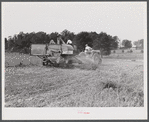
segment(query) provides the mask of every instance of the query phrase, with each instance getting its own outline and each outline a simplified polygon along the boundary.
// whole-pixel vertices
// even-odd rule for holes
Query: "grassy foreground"
[[[44,67],[40,65],[36,66],[34,65],[30,65],[23,67],[9,67],[5,68],[5,106],[8,107],[144,107],[143,74],[143,54],[132,60],[132,55],[130,61],[126,53],[126,58],[124,58],[124,54],[119,56],[120,58],[114,58],[114,56],[119,54],[111,54],[111,57],[104,57],[102,63],[97,70],[89,70],[77,68],[71,69],[66,69],[50,67]]]

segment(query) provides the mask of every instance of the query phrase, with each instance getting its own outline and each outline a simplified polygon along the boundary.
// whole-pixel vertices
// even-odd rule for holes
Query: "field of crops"
[[[41,65],[41,60],[36,57],[31,57],[27,55],[13,54],[5,53],[5,65],[7,64],[5,71],[5,106],[8,107],[143,107],[144,105],[143,72],[143,53],[136,53],[113,53],[109,56],[103,57],[102,63],[96,70],[92,70],[84,69],[78,67],[66,69],[61,68],[49,67],[45,67]]]
[[[42,63],[41,59],[34,56],[31,56],[26,54],[12,53],[5,53],[5,67],[11,67],[26,66],[34,66],[41,65],[41,61]]]

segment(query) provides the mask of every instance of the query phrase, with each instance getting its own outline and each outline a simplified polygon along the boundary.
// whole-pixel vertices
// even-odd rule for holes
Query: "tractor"
[[[30,54],[33,56],[37,56],[42,59],[42,62],[43,66],[48,66],[50,65],[55,66],[59,66],[61,64],[65,67],[73,66],[71,65],[74,63],[76,63],[81,64],[86,62],[83,62],[82,58],[86,58],[91,59],[97,64],[100,64],[102,60],[101,58],[100,51],[98,50],[92,50],[92,51],[88,53],[82,52],[78,55],[77,56],[74,52],[76,51],[76,46],[71,45],[67,44],[60,38],[57,39],[57,44],[31,44],[31,49]]]

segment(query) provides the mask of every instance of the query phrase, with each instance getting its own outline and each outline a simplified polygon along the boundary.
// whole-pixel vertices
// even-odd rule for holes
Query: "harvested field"
[[[5,106],[8,107],[143,107],[144,103],[143,72],[143,66],[142,53],[141,57],[135,59],[135,61],[129,58],[123,59],[119,58],[119,59],[108,57],[104,57],[101,65],[95,70],[90,70],[78,68],[67,69],[51,67],[44,67],[40,65],[36,66],[37,65],[27,65],[24,67],[9,67],[5,68]]]
[[[132,53],[128,53],[129,50],[124,50],[124,53],[122,53],[122,49],[118,49],[120,50],[115,50],[115,52],[114,54],[112,50],[111,53],[109,56],[105,56],[104,58],[117,59],[126,59],[130,60],[128,59],[133,60],[137,60],[135,59],[139,60],[139,59],[143,60],[143,53],[141,53],[141,50],[137,50],[133,49],[132,51],[134,51]]]

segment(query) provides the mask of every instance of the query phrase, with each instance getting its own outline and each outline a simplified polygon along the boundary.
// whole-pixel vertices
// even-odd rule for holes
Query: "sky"
[[[4,37],[8,39],[8,36],[14,36],[14,34],[17,34],[22,31],[25,33],[36,32],[42,31],[48,34],[55,32],[59,33],[66,29],[76,34],[83,31],[92,32],[98,32],[96,33],[105,32],[112,36],[118,36],[120,40],[128,39],[129,40],[134,41],[145,38],[147,32],[146,27],[147,29],[147,2],[2,2],[2,32]]]

